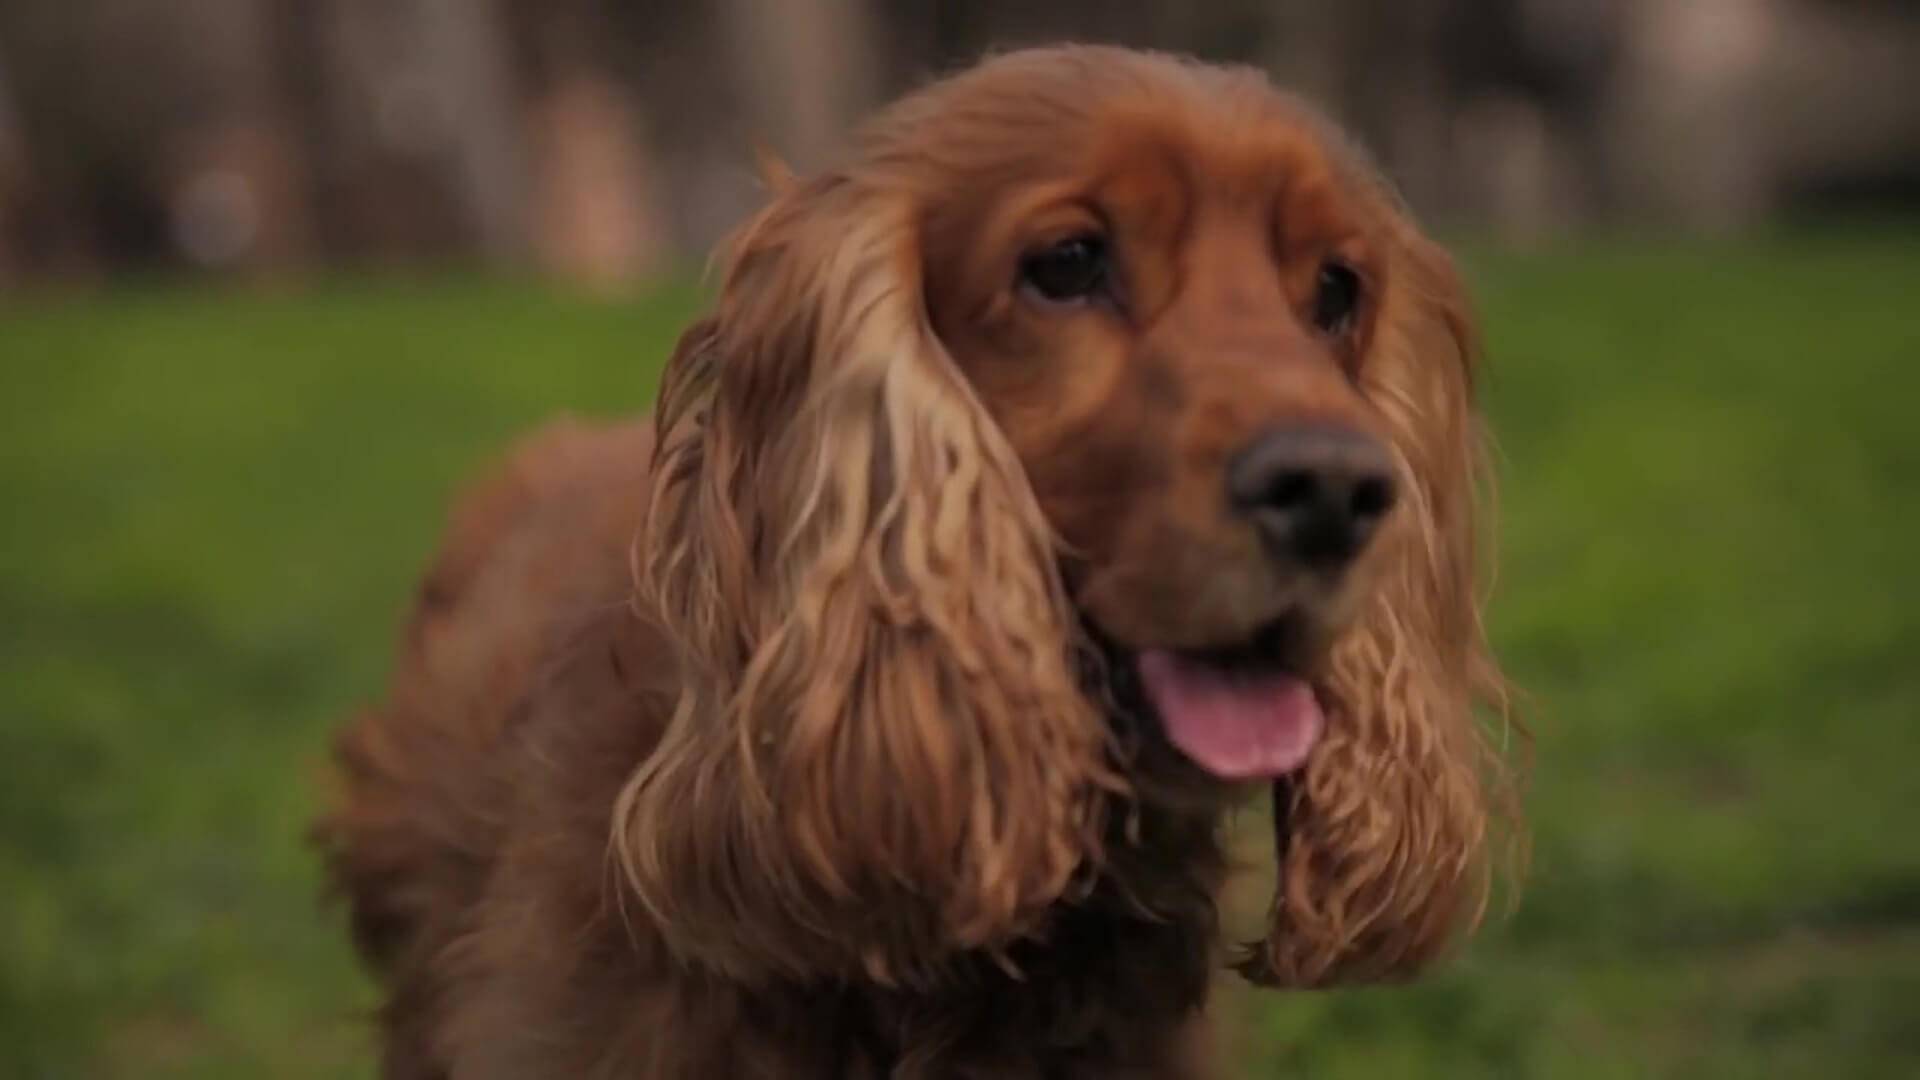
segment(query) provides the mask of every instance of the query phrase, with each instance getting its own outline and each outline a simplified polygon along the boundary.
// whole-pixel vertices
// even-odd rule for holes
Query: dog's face
[[[718,310],[688,333],[666,376],[641,580],[686,673],[679,720],[627,790],[616,848],[640,897],[686,948],[746,976],[779,957],[792,974],[861,967],[875,977],[909,977],[951,949],[1005,942],[1099,864],[1109,808],[1147,794],[1166,760],[1229,792],[1251,779],[1277,780],[1282,888],[1250,975],[1311,985],[1417,969],[1476,911],[1492,759],[1472,722],[1474,697],[1498,698],[1499,678],[1482,642],[1473,578],[1475,425],[1470,322],[1453,269],[1336,133],[1257,74],[1102,47],[1011,53],[906,98],[866,128],[848,168],[785,185],[732,246]],[[752,895],[736,869],[757,859],[787,888]]]
[[[1072,600],[1118,664],[1136,667],[1167,735],[1206,770],[1224,779],[1279,776],[1301,765],[1325,722],[1307,686],[1334,640],[1355,618],[1378,583],[1404,464],[1366,390],[1372,346],[1391,267],[1378,205],[1305,118],[1261,84],[1229,84],[1178,101],[1143,104],[1124,98],[1043,144],[1006,143],[1003,160],[976,160],[980,175],[955,175],[928,196],[924,252],[931,325],[1009,441],[1061,545]]]

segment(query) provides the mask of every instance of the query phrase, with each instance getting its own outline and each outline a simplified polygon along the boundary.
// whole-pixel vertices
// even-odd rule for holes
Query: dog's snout
[[[1316,426],[1272,428],[1262,433],[1235,456],[1228,467],[1228,494],[1235,511],[1248,517],[1273,555],[1323,569],[1339,569],[1351,561],[1365,546],[1394,504],[1396,494],[1392,458],[1380,440],[1352,428]]]

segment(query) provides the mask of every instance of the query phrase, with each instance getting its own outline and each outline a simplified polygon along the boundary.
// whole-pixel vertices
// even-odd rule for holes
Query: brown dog
[[[385,1074],[397,1078],[1181,1078],[1202,1074],[1195,1030],[1222,950],[1214,900],[1225,871],[1220,819],[1233,804],[1273,788],[1281,879],[1267,935],[1235,961],[1256,982],[1305,988],[1415,972],[1479,916],[1505,767],[1474,724],[1473,703],[1503,698],[1476,611],[1472,331],[1456,275],[1354,149],[1258,73],[1103,47],[1010,53],[910,96],[872,122],[843,168],[787,184],[731,245],[717,309],[683,336],[651,421],[604,431],[564,425],[536,438],[464,506],[421,593],[390,700],[341,736],[344,795],[320,829],[362,951],[388,985]]]

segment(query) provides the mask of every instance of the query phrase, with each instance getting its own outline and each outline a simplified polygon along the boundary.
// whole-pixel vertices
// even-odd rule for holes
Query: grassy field
[[[1504,453],[1502,572],[1493,619],[1499,646],[1535,700],[1534,865],[1523,905],[1452,969],[1417,989],[1263,998],[1247,1040],[1247,1077],[1912,1078],[1920,1069],[1920,396],[1920,234],[1812,234],[1707,250],[1620,244],[1570,255],[1471,259],[1493,351],[1488,397]],[[370,1000],[334,923],[316,909],[316,869],[300,841],[326,730],[380,688],[400,607],[439,524],[445,493],[514,431],[558,409],[607,414],[642,407],[691,293],[617,307],[497,286],[386,284],[253,300],[162,290],[0,309],[0,831],[0,1077],[366,1077],[360,1009]]]

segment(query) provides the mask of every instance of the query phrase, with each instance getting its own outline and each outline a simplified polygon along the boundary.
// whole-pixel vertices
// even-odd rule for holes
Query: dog
[[[717,300],[677,343],[651,414],[620,425],[562,421],[533,436],[461,503],[416,599],[389,697],[338,736],[339,792],[316,830],[360,953],[383,984],[383,1071],[392,1080],[558,1077],[806,1080],[1183,1080],[1209,1075],[1205,1004],[1221,967],[1276,989],[1405,979],[1432,963],[1480,921],[1516,811],[1504,681],[1482,631],[1475,542],[1484,512],[1475,325],[1458,272],[1353,144],[1258,71],[1115,47],[1061,46],[1007,52],[908,94],[862,128],[838,168],[775,182],[768,202],[724,248]],[[1230,810],[1271,799],[1278,884],[1260,941],[1229,942],[1218,911]]]

